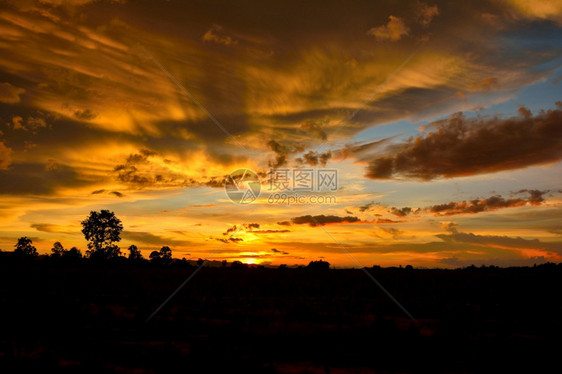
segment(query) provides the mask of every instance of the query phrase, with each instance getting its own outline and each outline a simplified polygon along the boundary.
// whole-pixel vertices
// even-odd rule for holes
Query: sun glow
[[[241,262],[248,264],[258,264],[259,262],[259,260],[255,258],[245,258],[241,260],[243,261]]]

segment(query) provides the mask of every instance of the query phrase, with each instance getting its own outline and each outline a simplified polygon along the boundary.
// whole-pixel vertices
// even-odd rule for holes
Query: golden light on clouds
[[[136,243],[144,254],[168,244],[180,258],[204,258],[221,246],[217,257],[263,264],[305,264],[320,257],[340,266],[358,265],[339,248],[341,243],[360,263],[392,265],[410,263],[426,266],[461,266],[469,262],[511,264],[552,261],[560,258],[560,124],[560,1],[492,1],[480,2],[397,2],[385,4],[359,1],[351,5],[310,3],[270,4],[271,10],[250,2],[218,8],[211,3],[54,0],[50,1],[7,1],[0,8],[0,221],[0,249],[9,250],[19,235],[33,237],[45,254],[54,240],[64,240],[66,246],[85,246],[77,224],[92,210],[112,209],[125,224],[122,248]],[[266,174],[272,165],[292,169],[338,169],[339,185],[326,204],[271,203]],[[224,177],[239,167],[254,170],[261,178],[262,195],[246,207],[231,203],[223,188]],[[259,225],[228,238],[224,233],[230,226]],[[298,11],[308,23],[293,17]],[[309,218],[325,220],[317,225]],[[440,226],[445,217],[451,225]]]

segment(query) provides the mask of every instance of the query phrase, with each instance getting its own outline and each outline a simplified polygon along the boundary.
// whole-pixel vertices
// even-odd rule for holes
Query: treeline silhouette
[[[173,258],[172,249],[168,246],[162,246],[160,250],[151,252],[146,260],[137,246],[133,244],[127,248],[128,255],[124,255],[117,244],[121,239],[123,228],[121,220],[116,217],[115,213],[108,210],[100,211],[91,211],[88,217],[81,222],[83,235],[88,242],[88,249],[83,256],[81,250],[76,247],[66,249],[60,241],[54,242],[50,253],[47,257],[52,262],[70,264],[90,263],[103,264],[126,264],[183,267],[201,266],[209,261],[203,259],[191,260]],[[18,239],[13,252],[3,252],[0,248],[0,261],[16,262],[36,260],[39,256],[38,252],[31,239],[25,236]],[[322,260],[310,262],[305,268],[315,270],[326,270],[330,268],[330,264]],[[221,263],[221,267],[244,268],[251,266],[240,261],[234,261],[230,264],[225,259]],[[281,264],[280,268],[286,268],[287,264]]]
[[[195,272],[197,268],[141,266],[89,266],[61,265],[49,261],[30,261],[11,264],[0,262],[0,322],[0,372],[47,372],[176,373],[180,367],[190,372],[299,373],[454,373],[553,372],[544,366],[556,364],[562,327],[562,301],[557,292],[562,280],[562,265],[548,264],[524,268],[472,267],[460,270],[388,268],[371,267],[367,269],[418,321],[413,323],[360,269],[332,269],[324,271],[310,271],[305,268],[205,267],[147,324],[146,319],[174,290]]]
[[[175,259],[167,245],[144,259],[136,245],[130,247],[124,256],[118,246],[122,226],[112,213],[100,211],[82,221],[89,248],[83,255],[77,248],[66,249],[56,241],[49,255],[38,256],[31,240],[25,237],[18,239],[14,252],[0,252],[0,372],[126,373],[231,372],[280,374],[291,373],[458,373],[555,372],[562,329],[562,298],[558,297],[562,276],[562,264],[547,263],[531,267],[470,266],[462,269],[418,269],[411,266],[385,268],[377,266],[361,269],[335,269],[325,260],[312,261],[306,266],[269,268],[236,262],[216,261],[212,266],[202,259],[191,261]],[[416,320],[410,319],[376,283],[380,283]],[[147,323],[147,318],[173,293],[173,298]],[[186,286],[175,293],[181,283]]]
[[[128,255],[122,255],[120,250],[117,246],[111,250],[111,255],[97,255],[95,251],[86,251],[85,255],[76,247],[67,249],[58,241],[54,243],[50,254],[39,256],[31,238],[25,237],[20,237],[13,252],[0,251],[0,262],[9,263],[18,263],[43,262],[53,264],[70,264],[74,265],[85,264],[112,265],[156,266],[179,267],[187,268],[204,265],[212,261],[201,259],[195,260],[172,258],[172,249],[168,246],[163,246],[160,250],[151,252],[148,259],[144,258],[142,254],[136,245],[129,245],[128,250]],[[264,265],[248,264],[237,260],[230,262],[223,260],[213,262],[214,267],[242,269],[254,268],[264,268]],[[322,260],[313,261],[306,266],[300,265],[295,267],[300,269],[321,270],[330,270],[330,263]],[[282,269],[288,268],[287,264],[282,264],[278,267]]]
[[[114,212],[107,210],[99,211],[91,211],[88,217],[81,222],[83,235],[88,242],[88,249],[83,256],[81,250],[76,247],[67,249],[58,241],[54,243],[48,258],[53,261],[78,264],[88,262],[106,264],[129,264],[142,265],[150,264],[158,266],[190,267],[203,265],[210,261],[204,259],[192,260],[173,258],[172,249],[168,246],[163,246],[157,251],[152,251],[146,260],[137,246],[133,244],[127,248],[128,254],[123,254],[117,244],[121,239],[123,228],[121,220],[116,217]],[[37,259],[39,256],[31,238],[21,236],[16,242],[14,252],[5,252],[0,249],[0,261],[28,261]],[[299,269],[322,270],[330,270],[330,263],[322,260],[313,261],[306,266],[294,266]],[[262,265],[251,265],[238,261],[229,262],[224,260],[220,263],[220,267],[244,268],[255,267],[262,268]],[[415,269],[412,265],[406,265],[403,269],[401,264],[399,268],[407,271]],[[476,270],[476,265],[471,265],[464,268],[466,270]],[[493,269],[498,267],[493,265],[484,265],[480,267]],[[552,266],[556,264],[548,262],[539,266]],[[289,268],[286,264],[280,264],[279,269]],[[373,265],[373,270],[382,269],[377,265]]]

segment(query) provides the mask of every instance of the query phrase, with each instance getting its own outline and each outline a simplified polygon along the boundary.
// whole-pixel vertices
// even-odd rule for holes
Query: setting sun
[[[246,373],[250,374],[554,372],[561,347],[551,343],[562,335],[560,285],[562,281],[562,0],[219,0],[0,0],[0,321],[0,372],[137,373]]]

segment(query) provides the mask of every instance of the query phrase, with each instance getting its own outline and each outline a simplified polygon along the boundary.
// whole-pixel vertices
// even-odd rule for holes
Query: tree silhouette
[[[162,261],[164,264],[168,264],[171,262],[172,258],[172,250],[167,246],[163,246],[160,250],[160,257]]]
[[[136,261],[144,259],[140,251],[135,244],[128,247],[129,253],[128,259],[131,260]]]
[[[248,265],[240,261],[236,260],[231,263],[231,268],[236,269],[247,269],[248,267]]]
[[[15,247],[14,253],[24,258],[33,258],[37,257],[38,254],[36,248],[32,245],[32,241],[30,238],[26,237],[20,237]]]
[[[59,243],[58,241],[53,244],[53,248],[51,250],[51,257],[55,258],[59,258],[64,254],[65,250],[63,246],[60,242]]]
[[[149,258],[151,262],[151,263],[155,264],[159,264],[161,261],[161,255],[159,251],[154,251],[150,253]]]
[[[82,254],[80,250],[76,247],[72,247],[70,250],[66,250],[62,253],[62,257],[64,258],[71,259],[78,259],[82,258]]]
[[[81,222],[83,228],[82,232],[88,242],[88,249],[87,253],[91,258],[106,259],[111,259],[120,256],[120,249],[115,243],[121,240],[120,235],[123,229],[121,221],[116,217],[114,213],[108,210],[101,210],[100,212],[92,211],[87,219]]]
[[[318,270],[328,270],[330,266],[330,263],[322,260],[317,260],[319,261],[310,261],[309,265],[308,263],[307,269]]]

